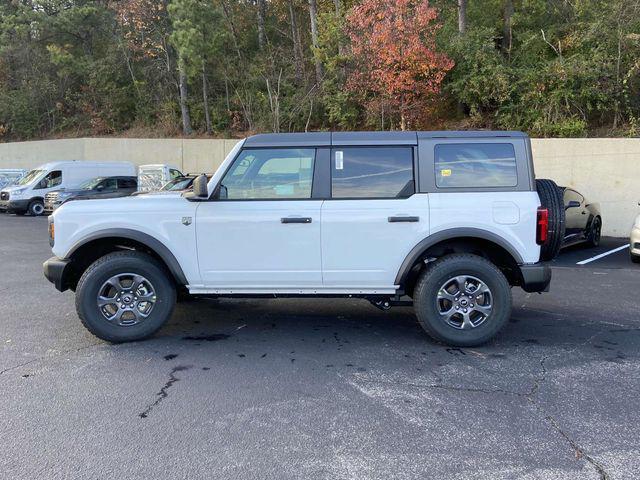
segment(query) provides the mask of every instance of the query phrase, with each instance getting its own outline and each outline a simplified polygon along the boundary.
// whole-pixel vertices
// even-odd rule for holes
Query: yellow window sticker
[[[452,169],[442,169],[441,172],[441,176],[443,177],[447,177],[451,176],[452,171],[450,170]]]

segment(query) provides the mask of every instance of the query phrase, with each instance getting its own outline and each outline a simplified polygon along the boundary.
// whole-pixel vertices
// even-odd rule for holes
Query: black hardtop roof
[[[260,134],[248,137],[245,142],[246,147],[284,146],[291,147],[320,146],[345,145],[373,145],[377,144],[396,145],[415,145],[419,139],[448,138],[495,138],[499,137],[514,138],[528,138],[525,133],[518,131],[491,131],[477,130],[475,131],[371,131],[347,132],[319,132],[297,133],[278,133]]]

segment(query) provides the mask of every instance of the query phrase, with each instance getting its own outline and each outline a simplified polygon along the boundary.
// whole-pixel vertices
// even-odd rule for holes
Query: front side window
[[[315,156],[315,149],[266,149],[248,149],[241,152],[225,175],[221,183],[220,199],[232,200],[305,199],[311,198],[313,172]]]
[[[508,143],[473,143],[455,144],[449,144],[435,145],[435,168],[436,186],[440,188],[455,187],[483,188],[494,187],[513,187],[517,185],[517,176],[515,152],[513,145]]]
[[[118,179],[117,183],[119,189],[135,189],[137,186],[137,182],[135,179],[131,178],[131,179],[126,178],[124,179]]]
[[[111,178],[110,179],[106,179],[101,182],[100,185],[101,186],[103,190],[116,190],[117,188],[117,179]]]
[[[332,149],[332,198],[336,199],[357,198],[406,198],[415,193],[413,167],[413,155],[411,147],[351,147]]]
[[[41,180],[37,188],[38,189],[52,188],[58,186],[62,183],[62,172],[58,170],[59,171],[53,171],[51,172]]]

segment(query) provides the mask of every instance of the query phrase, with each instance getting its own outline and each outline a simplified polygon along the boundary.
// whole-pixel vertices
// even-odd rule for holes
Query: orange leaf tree
[[[444,76],[454,65],[453,61],[444,54],[437,51],[435,39],[436,32],[441,26],[437,21],[437,10],[429,5],[428,0],[365,0],[350,11],[347,17],[347,33],[350,38],[354,67],[347,81],[347,89],[362,98],[368,110],[379,112],[397,122],[402,130],[423,124],[428,116],[430,101],[439,93]]]

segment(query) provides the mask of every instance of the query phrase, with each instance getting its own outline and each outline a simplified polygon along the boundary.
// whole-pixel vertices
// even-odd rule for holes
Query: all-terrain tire
[[[28,213],[32,216],[40,216],[44,214],[44,205],[42,201],[40,200],[35,200],[31,202],[30,203],[28,207]]]
[[[425,331],[436,340],[452,346],[465,347],[476,346],[484,343],[496,336],[509,320],[511,313],[512,301],[510,285],[504,275],[494,264],[480,256],[469,254],[451,254],[443,257],[430,264],[421,272],[416,285],[413,298],[415,311],[419,322]],[[477,278],[485,284],[490,290],[492,307],[491,312],[482,323],[473,328],[461,329],[453,327],[442,318],[438,309],[438,293],[443,285],[450,279],[457,276],[469,276]]]
[[[545,261],[553,260],[559,253],[565,234],[565,212],[562,192],[554,181],[547,179],[536,179],[536,187],[542,206],[548,210],[549,221],[548,224],[547,241],[541,246],[540,260]]]
[[[84,326],[94,335],[108,342],[116,343],[140,340],[150,337],[160,329],[172,315],[176,300],[176,288],[170,275],[157,260],[146,254],[135,251],[121,251],[108,254],[100,258],[90,265],[81,277],[77,285],[75,301],[77,313]],[[143,276],[152,285],[155,295],[155,302],[147,317],[135,325],[119,325],[108,320],[103,314],[97,303],[98,296],[105,282],[115,276],[133,274]]]

